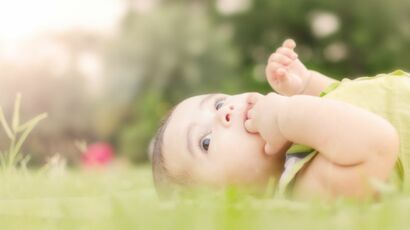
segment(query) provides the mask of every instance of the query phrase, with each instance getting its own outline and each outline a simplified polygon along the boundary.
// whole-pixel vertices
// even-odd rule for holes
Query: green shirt
[[[377,114],[385,118],[395,127],[398,132],[400,140],[400,148],[399,157],[392,175],[389,181],[400,189],[408,189],[410,186],[410,75],[404,71],[398,70],[388,74],[382,74],[372,77],[362,77],[354,80],[346,79],[332,84],[321,93],[320,97],[337,100],[349,103]],[[294,143],[286,154],[285,169],[279,180],[278,186],[277,195],[283,196],[290,192],[292,185],[297,174],[318,152],[309,147]]]

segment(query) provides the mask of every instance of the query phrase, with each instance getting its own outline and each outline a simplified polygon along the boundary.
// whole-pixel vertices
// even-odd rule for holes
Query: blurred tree
[[[220,21],[233,23],[235,30],[234,40],[241,56],[241,73],[247,76],[252,75],[258,79],[263,73],[263,68],[255,69],[255,67],[264,66],[267,58],[281,43],[286,38],[291,37],[297,41],[301,60],[309,67],[323,72],[337,78],[349,76],[371,75],[377,73],[390,71],[396,68],[410,69],[408,61],[410,57],[410,18],[408,12],[410,8],[410,1],[402,0],[385,1],[379,0],[365,0],[357,1],[353,0],[339,1],[313,0],[306,1],[302,0],[275,1],[263,0],[254,0],[251,8],[247,12],[231,15],[216,15]],[[248,79],[251,89],[257,90],[268,91],[269,87],[263,82],[259,83],[250,78],[242,77],[240,79]]]

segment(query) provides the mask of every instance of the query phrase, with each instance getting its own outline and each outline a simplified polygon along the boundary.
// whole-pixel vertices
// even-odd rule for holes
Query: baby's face
[[[246,102],[250,93],[230,96],[222,94],[214,94],[197,96],[186,99],[175,108],[168,122],[163,138],[163,153],[165,165],[171,175],[186,177],[198,184],[215,185],[265,185],[268,180],[283,164],[283,159],[276,156],[264,154],[265,141],[258,135],[247,132],[244,125],[250,105]]]

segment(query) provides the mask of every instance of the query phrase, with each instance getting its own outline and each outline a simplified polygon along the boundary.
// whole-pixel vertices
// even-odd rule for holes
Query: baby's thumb
[[[294,49],[296,47],[296,43],[295,42],[293,39],[286,39],[283,44],[283,46],[288,48],[290,49]]]
[[[248,132],[253,133],[257,133],[257,130],[253,120],[251,119],[249,119],[245,121],[245,127]]]

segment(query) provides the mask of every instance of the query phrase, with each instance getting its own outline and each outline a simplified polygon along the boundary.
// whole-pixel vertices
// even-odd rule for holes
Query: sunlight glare
[[[86,30],[109,32],[115,25],[123,13],[125,8],[123,2],[119,0],[105,0],[103,3],[98,0],[38,0],[34,1],[18,0],[9,1],[7,0],[0,0],[0,42],[18,42],[26,40],[35,35],[50,31],[61,31],[75,28],[88,29]]]

